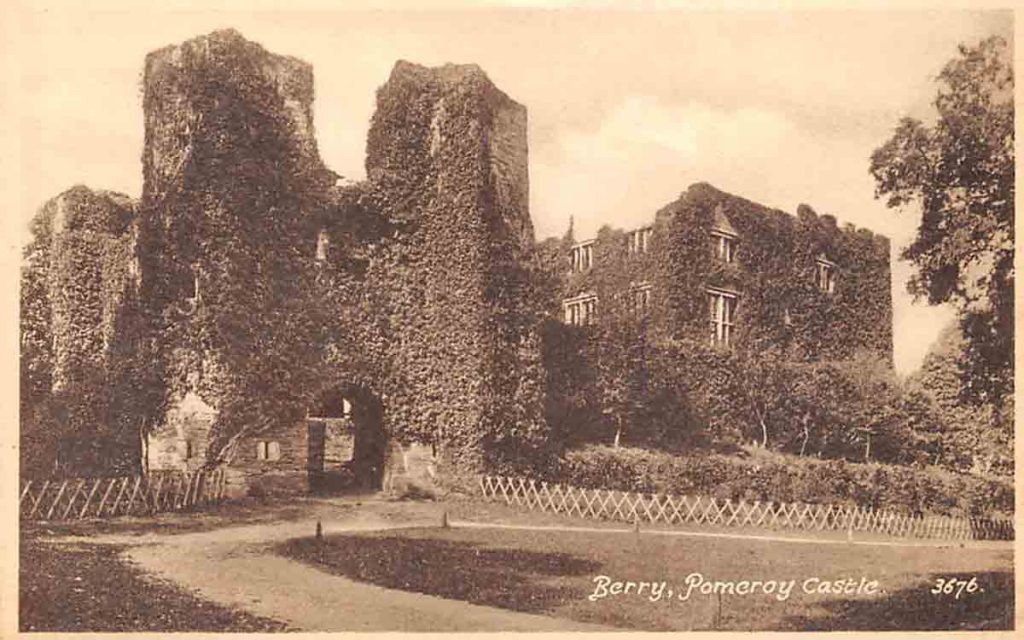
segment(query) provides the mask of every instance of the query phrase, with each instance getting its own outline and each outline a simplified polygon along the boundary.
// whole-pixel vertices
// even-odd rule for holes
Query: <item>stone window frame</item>
[[[736,254],[739,237],[735,233],[719,228],[712,228],[709,233],[713,243],[713,250],[715,258],[727,264],[733,264],[736,260]]]
[[[825,255],[821,255],[816,258],[815,283],[818,289],[824,293],[831,294],[835,293],[836,284],[838,277],[838,265],[829,259]]]
[[[591,293],[585,293],[564,300],[563,303],[565,322],[575,326],[588,326],[593,324],[595,320],[597,311],[598,295]]]
[[[650,248],[650,242],[653,235],[653,226],[644,226],[633,230],[628,234],[627,243],[628,253],[636,255],[649,252]]]
[[[577,273],[583,272],[592,268],[594,263],[594,248],[595,240],[589,240],[577,243],[571,249],[572,272]]]
[[[629,310],[632,315],[647,315],[650,311],[652,293],[653,288],[652,284],[646,281],[642,281],[638,283],[631,283],[629,289],[629,296],[628,300]]]
[[[186,292],[185,301],[186,309],[190,312],[195,310],[199,305],[201,301],[200,270],[198,261],[189,266],[189,270],[191,274],[191,290]]]
[[[739,298],[739,292],[712,287],[708,287],[706,291],[708,302],[710,330],[710,337],[712,346],[728,348],[732,346],[736,324],[735,316]]]
[[[330,247],[330,236],[328,231],[326,228],[322,228],[318,231],[316,243],[315,258],[318,263],[323,263],[328,260]]]

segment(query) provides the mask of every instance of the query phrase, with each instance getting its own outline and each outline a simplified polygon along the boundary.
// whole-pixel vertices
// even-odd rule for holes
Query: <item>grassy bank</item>
[[[60,632],[146,632],[213,631],[263,632],[285,630],[284,624],[226,608],[204,600],[171,584],[148,577],[120,557],[121,547],[113,545],[81,544],[58,544],[22,539],[19,579],[19,629],[23,632],[49,631]]]
[[[294,540],[277,547],[279,552],[327,571],[385,587],[425,593],[514,610],[641,630],[687,630],[704,629],[775,630],[1010,629],[1013,618],[1012,552],[1008,550],[958,548],[904,548],[700,538],[683,538],[615,533],[524,531],[519,530],[418,528],[390,532],[329,536],[323,544],[310,539]],[[795,581],[787,599],[764,593],[711,595],[696,592],[683,601],[687,578],[695,573],[716,581]],[[652,602],[648,594],[611,595],[591,601],[599,574],[623,581],[666,582],[663,598]],[[828,583],[849,578],[877,582],[878,593],[857,595],[804,593],[803,581],[814,578]],[[958,597],[930,593],[938,578],[975,578],[980,590]]]

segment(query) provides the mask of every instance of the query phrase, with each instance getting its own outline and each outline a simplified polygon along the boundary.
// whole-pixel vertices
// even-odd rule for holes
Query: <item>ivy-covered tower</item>
[[[21,291],[22,304],[21,403],[23,425],[21,441],[23,474],[93,474],[103,471],[134,472],[139,469],[139,455],[144,429],[140,416],[141,382],[145,379],[144,364],[136,357],[142,348],[143,329],[139,321],[139,273],[136,252],[138,202],[125,195],[76,185],[44,204],[33,222],[33,242],[26,248]]]
[[[438,444],[442,458],[470,470],[486,460],[496,463],[525,452],[543,431],[541,372],[529,267],[535,238],[528,208],[527,110],[500,91],[477,65],[448,65],[430,69],[400,60],[377,95],[377,107],[367,141],[367,178],[380,195],[378,213],[396,224],[400,232],[389,256],[372,264],[369,287],[388,291],[385,316],[390,318],[394,335],[389,349],[394,377],[385,409],[393,429],[412,438]]]
[[[178,433],[178,438],[157,438],[164,448],[150,452],[149,459],[162,465],[193,466],[231,454],[235,434],[273,429],[302,417],[305,407],[299,390],[308,385],[320,353],[310,324],[315,238],[314,214],[322,208],[334,177],[319,159],[312,124],[313,77],[310,65],[294,58],[272,54],[232,30],[219,31],[148,54],[143,78],[145,125],[141,243],[143,296],[163,370],[163,419],[154,427]]]

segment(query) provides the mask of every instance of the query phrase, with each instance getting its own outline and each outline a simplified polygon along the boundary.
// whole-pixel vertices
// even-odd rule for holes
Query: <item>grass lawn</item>
[[[1002,549],[857,546],[766,541],[675,537],[642,534],[443,528],[415,528],[355,535],[329,535],[322,544],[312,539],[295,539],[277,547],[278,552],[338,574],[387,587],[431,594],[492,606],[641,630],[735,629],[756,630],[1012,629],[1013,619],[1012,550]],[[609,595],[592,601],[600,574],[615,580],[666,584],[656,601],[650,585],[641,593]],[[877,581],[877,594],[805,593],[804,580],[817,579],[810,587],[850,578],[856,584]],[[743,581],[761,581],[759,586],[747,583],[754,593],[702,593],[699,585],[683,600],[695,572],[709,582],[732,583],[733,590]],[[939,578],[977,579],[977,591],[938,596],[929,592]],[[792,582],[786,598],[780,598],[782,585]],[[769,580],[774,592],[765,594]]]
[[[19,592],[20,631],[100,632],[121,631],[245,631],[258,632],[284,630],[285,624],[221,607],[167,583],[150,578],[120,558],[121,547],[111,545],[46,543],[23,538],[21,545]]]

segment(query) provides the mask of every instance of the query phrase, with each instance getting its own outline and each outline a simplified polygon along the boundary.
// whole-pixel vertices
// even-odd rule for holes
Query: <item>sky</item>
[[[18,213],[5,219],[7,246],[21,246],[28,238],[28,220],[43,202],[76,183],[140,195],[143,133],[140,81],[145,53],[218,28],[233,27],[275,53],[294,55],[313,64],[315,77],[314,117],[320,154],[334,171],[350,179],[363,179],[365,141],[375,93],[398,58],[432,66],[449,62],[479,64],[502,90],[527,107],[529,116],[530,208],[538,239],[565,233],[571,216],[578,239],[606,224],[629,229],[652,220],[655,211],[700,180],[762,204],[794,212],[798,204],[889,236],[893,243],[895,365],[904,374],[916,368],[940,329],[953,317],[951,309],[914,304],[904,288],[912,267],[898,260],[899,250],[913,238],[920,214],[891,211],[875,198],[868,158],[905,115],[931,121],[936,76],[961,42],[972,44],[993,33],[1012,39],[1012,14],[1005,11],[620,11],[487,8],[470,11],[166,10],[53,8],[42,2],[26,7],[7,25],[4,98],[16,111],[17,142],[13,159],[17,176],[3,203]]]

